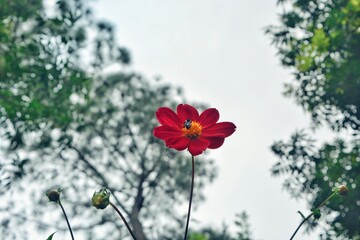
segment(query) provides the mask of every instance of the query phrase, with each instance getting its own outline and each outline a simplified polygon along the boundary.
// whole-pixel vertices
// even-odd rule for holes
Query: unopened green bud
[[[104,209],[109,205],[110,201],[110,192],[104,188],[99,191],[94,193],[92,199],[92,204],[95,208],[100,209]]]
[[[320,209],[316,208],[318,209],[311,210],[313,211],[313,215],[315,219],[319,219],[321,216],[321,214]]]
[[[348,194],[349,190],[346,185],[340,185],[338,188],[338,193],[342,196],[346,196]]]
[[[54,190],[49,190],[46,194],[49,200],[50,201],[54,202],[58,202],[60,199],[60,195],[61,189],[59,188],[55,190],[53,189]]]

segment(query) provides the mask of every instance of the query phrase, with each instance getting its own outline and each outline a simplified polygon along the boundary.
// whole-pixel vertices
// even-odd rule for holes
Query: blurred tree
[[[238,229],[237,234],[236,240],[251,240],[251,233],[249,219],[249,215],[247,214],[248,213],[244,211],[236,215],[236,217],[235,224]]]
[[[112,26],[104,22],[98,22],[91,14],[91,10],[84,0],[60,0],[53,6],[43,5],[41,1],[0,1],[1,20],[0,25],[0,73],[1,79],[0,96],[2,151],[5,160],[0,160],[0,174],[3,186],[0,191],[3,200],[0,204],[0,239],[30,239],[32,231],[46,234],[44,230],[66,231],[61,214],[53,205],[48,203],[44,193],[51,188],[63,187],[63,198],[76,235],[90,239],[116,239],[129,237],[118,216],[109,209],[100,212],[91,206],[91,197],[94,191],[102,187],[108,188],[112,192],[111,200],[118,205],[130,222],[138,239],[161,239],[170,232],[174,236],[180,232],[185,219],[175,208],[188,200],[191,172],[191,155],[179,153],[169,149],[152,136],[152,130],[156,124],[155,113],[159,106],[173,107],[184,100],[181,90],[159,82],[152,82],[135,73],[117,73],[105,75],[104,70],[114,64],[128,64],[130,60],[127,50],[116,45]],[[214,179],[216,172],[212,161],[203,157],[197,157],[196,164],[195,203],[203,198],[202,191],[204,184]]]
[[[360,239],[360,220],[359,216],[360,178],[358,177],[359,163],[360,98],[360,0],[308,0],[304,1],[296,0],[279,0],[284,12],[280,15],[281,26],[272,26],[267,29],[267,33],[272,35],[273,41],[277,48],[282,64],[293,69],[295,80],[285,85],[285,95],[294,98],[303,109],[311,114],[313,131],[324,123],[335,132],[342,131],[348,134],[347,139],[338,139],[331,143],[326,143],[320,148],[315,147],[315,141],[304,131],[296,132],[288,142],[278,141],[272,146],[272,150],[281,159],[273,166],[272,173],[276,175],[283,174],[287,176],[284,185],[294,197],[306,197],[313,208],[327,197],[334,187],[344,183],[348,185],[351,193],[344,199],[332,201],[326,205],[324,221],[328,223],[322,235],[325,239]]]
[[[357,139],[348,143],[340,139],[336,140],[332,143],[327,143],[318,149],[314,146],[314,140],[309,137],[305,132],[296,132],[288,142],[278,141],[272,147],[273,152],[282,159],[272,167],[272,173],[275,175],[283,174],[288,175],[284,185],[291,193],[294,197],[304,197],[305,193],[310,199],[310,203],[313,209],[323,202],[332,192],[332,188],[337,186],[341,183],[346,183],[350,190],[347,196],[334,198],[321,210],[323,219],[328,225],[326,229],[322,235],[327,239],[359,239],[360,235],[359,228],[359,216],[360,208],[359,204],[360,194],[358,187],[360,180],[359,174],[360,168],[360,141]],[[317,222],[312,222],[310,226],[309,230],[316,226]]]
[[[217,229],[212,227],[206,227],[202,229],[198,232],[192,233],[189,240],[235,240],[232,235],[229,231],[227,226],[225,224],[221,229]]]
[[[38,130],[42,126],[65,129],[71,121],[77,119],[76,110],[86,101],[91,83],[92,73],[101,66],[105,66],[107,62],[116,60],[124,64],[129,63],[129,55],[127,51],[114,43],[114,36],[111,25],[95,20],[88,5],[84,1],[74,0],[45,1],[45,6],[41,0],[0,0],[0,136],[2,141],[11,143],[8,150],[12,151],[23,144],[23,137],[24,133]],[[12,180],[21,177],[23,173],[24,166],[28,161],[18,156],[0,162],[0,182],[2,186],[8,187]],[[83,61],[86,55],[87,61]]]
[[[13,1],[1,0],[0,43],[0,76],[1,80],[0,91],[0,102],[2,117],[2,124],[11,124],[18,133],[18,139],[24,131],[37,129],[41,123],[52,124],[56,126],[62,126],[71,120],[71,110],[69,106],[74,107],[70,98],[74,93],[79,97],[84,97],[87,91],[88,79],[84,71],[77,66],[78,54],[86,39],[84,25],[81,21],[83,11],[82,6],[78,6],[74,9],[70,9],[66,1],[59,1],[57,7],[57,14],[49,16],[43,6],[42,1],[36,0],[27,2],[18,0]],[[20,140],[14,139],[14,148],[22,142]],[[77,9],[82,11],[72,12]]]
[[[236,227],[236,234],[235,236],[229,232],[228,227],[227,225],[223,225],[222,229],[218,229],[211,227],[206,227],[197,232],[191,234],[189,240],[250,240],[252,239],[251,234],[248,214],[244,211],[239,214],[236,214],[236,218],[234,222]]]
[[[278,53],[284,66],[291,67],[294,71],[295,80],[285,85],[285,94],[295,98],[297,103],[312,115],[314,124],[319,124],[324,121],[328,123],[330,127],[336,130],[343,128],[351,128],[359,131],[360,123],[360,99],[359,95],[360,89],[360,46],[359,19],[360,9],[359,0],[338,0],[334,1],[312,0],[301,1],[289,0],[281,0],[277,2],[285,7],[284,13],[280,16],[282,25],[269,27],[266,31],[273,36],[273,42],[278,49]]]
[[[66,201],[74,204],[68,213],[76,224],[72,227],[78,232],[85,235],[87,239],[116,239],[128,236],[126,228],[119,233],[116,229],[123,229],[122,223],[116,214],[109,210],[103,212],[90,207],[91,193],[104,186],[112,192],[111,200],[120,207],[129,220],[138,239],[159,239],[172,227],[181,231],[185,219],[180,216],[176,207],[188,200],[191,172],[190,154],[182,154],[166,148],[163,143],[153,137],[152,130],[157,123],[154,117],[158,106],[176,106],[174,99],[181,99],[181,95],[171,86],[158,83],[151,84],[136,74],[116,74],[97,84],[90,93],[89,103],[78,112],[82,119],[68,127],[66,131],[46,127],[37,132],[35,136],[26,136],[22,150],[31,161],[27,166],[27,174],[10,193],[24,199],[32,198],[30,205],[18,206],[14,208],[12,204],[2,210],[8,214],[21,216],[26,208],[31,213],[24,216],[24,222],[30,218],[41,219],[52,211],[53,205],[47,203],[43,193],[50,187],[62,187],[67,197]],[[203,198],[201,191],[205,183],[215,178],[214,164],[209,160],[198,156],[196,163],[196,183],[195,198],[197,202]],[[30,180],[39,192],[24,191]],[[10,226],[17,226],[19,219],[9,219]],[[5,228],[1,231],[15,231],[15,228]],[[10,199],[15,206],[17,198]]]

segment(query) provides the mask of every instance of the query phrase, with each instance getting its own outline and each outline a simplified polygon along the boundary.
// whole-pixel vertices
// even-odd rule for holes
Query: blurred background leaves
[[[0,6],[0,69],[1,155],[0,168],[1,197],[7,200],[0,205],[1,223],[0,237],[8,239],[28,239],[28,233],[35,230],[41,234],[50,229],[58,229],[58,238],[66,229],[61,223],[62,215],[47,203],[44,193],[50,188],[59,187],[63,189],[64,201],[75,233],[88,239],[113,239],[126,238],[128,234],[116,217],[108,212],[98,212],[90,206],[92,193],[102,187],[109,189],[114,203],[119,206],[129,220],[139,239],[158,239],[167,232],[180,233],[182,228],[181,215],[175,207],[187,201],[190,181],[191,163],[187,154],[180,154],[168,149],[152,135],[152,130],[157,123],[154,118],[157,108],[161,106],[174,107],[185,100],[180,89],[156,80],[145,79],[139,73],[120,71],[105,74],[105,69],[111,66],[123,67],[131,62],[130,52],[116,42],[112,24],[96,20],[87,1],[75,0],[60,0],[51,5],[49,1],[17,1],[2,0]],[[208,157],[198,157],[196,164],[197,174],[195,204],[204,198],[201,189],[216,177],[216,167]],[[20,198],[29,200],[18,204]],[[196,104],[203,109],[206,105]]]
[[[360,0],[316,0],[302,1],[284,0],[277,2],[284,10],[280,17],[280,24],[268,27],[266,32],[271,36],[283,65],[292,69],[294,78],[285,84],[285,96],[292,98],[312,117],[312,125],[307,129],[295,132],[288,141],[277,141],[270,147],[279,160],[272,168],[272,174],[285,176],[284,186],[292,196],[306,199],[313,209],[322,202],[331,192],[333,187],[345,184],[349,186],[351,194],[345,198],[330,201],[322,215],[323,230],[320,239],[360,239],[360,206],[359,202],[360,194],[359,188],[360,180],[358,173],[360,160],[359,150],[360,108]],[[313,133],[324,125],[330,128],[337,136],[335,140],[319,144],[319,140],[312,137]],[[312,231],[319,222],[312,222],[307,230]]]
[[[0,238],[13,239],[28,239],[28,231],[35,230],[41,234],[56,229],[59,235],[67,229],[56,220],[49,222],[43,219],[62,219],[61,215],[47,202],[44,194],[48,189],[61,186],[64,190],[64,205],[68,206],[76,234],[87,239],[118,239],[127,237],[127,233],[111,213],[97,211],[91,207],[90,198],[95,190],[105,186],[111,191],[113,200],[122,209],[141,239],[178,239],[182,234],[183,217],[173,206],[186,202],[189,185],[190,162],[186,154],[176,154],[152,137],[152,129],[156,124],[154,114],[159,105],[173,107],[186,100],[181,89],[154,79],[144,78],[140,73],[125,71],[125,66],[132,63],[129,49],[118,44],[112,24],[97,20],[88,1],[76,0],[42,1],[0,0],[0,197],[5,200],[0,204],[1,218]],[[308,129],[297,131],[287,140],[276,141],[271,148],[278,160],[271,170],[274,176],[285,176],[284,185],[292,196],[306,199],[312,209],[327,197],[334,186],[346,183],[350,190],[348,196],[332,200],[323,211],[319,222],[310,222],[307,231],[313,231],[317,225],[322,228],[320,239],[360,239],[359,178],[360,72],[360,4],[359,0],[278,0],[282,10],[279,24],[267,28],[266,32],[271,38],[283,66],[291,69],[294,78],[285,83],[284,93],[311,115],[312,122]],[[251,239],[247,213],[241,213],[236,220],[238,234],[231,233],[225,225],[222,230],[210,227],[193,231],[192,239]],[[216,166],[206,155],[202,159],[198,158],[196,186],[200,189],[216,177]],[[320,143],[312,134],[323,126],[329,127],[339,137]],[[199,189],[195,197],[196,203],[205,198]],[[113,66],[119,66],[120,71],[107,71]],[[207,105],[199,103],[198,107],[203,110]]]

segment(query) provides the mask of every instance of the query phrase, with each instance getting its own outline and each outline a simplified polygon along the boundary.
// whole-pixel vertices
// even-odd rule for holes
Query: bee
[[[184,126],[186,129],[190,129],[192,121],[189,119],[187,119],[184,124]]]

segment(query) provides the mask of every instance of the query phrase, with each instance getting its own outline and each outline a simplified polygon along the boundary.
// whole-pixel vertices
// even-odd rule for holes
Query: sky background
[[[271,46],[270,36],[264,35],[264,28],[269,25],[278,23],[278,13],[282,7],[276,7],[276,1],[262,0],[184,0],[180,1],[170,0],[153,0],[149,1],[129,0],[99,0],[94,4],[96,17],[106,19],[115,25],[119,45],[127,47],[131,53],[133,62],[130,68],[149,78],[161,76],[164,81],[183,87],[188,100],[206,103],[220,111],[220,121],[233,121],[237,126],[237,130],[220,149],[210,151],[210,156],[215,159],[219,168],[217,181],[205,188],[206,201],[192,212],[192,220],[197,219],[203,225],[221,226],[223,222],[232,225],[236,213],[246,210],[250,217],[251,230],[255,239],[270,240],[289,239],[301,220],[297,212],[299,209],[306,215],[309,211],[304,201],[299,201],[290,198],[289,194],[282,189],[282,178],[270,176],[270,168],[277,160],[270,150],[271,144],[277,140],[287,140],[294,131],[308,126],[309,118],[293,101],[282,96],[283,83],[292,79],[291,70],[282,68],[274,46]],[[316,239],[315,235],[301,235],[303,231],[297,236],[303,240]]]

